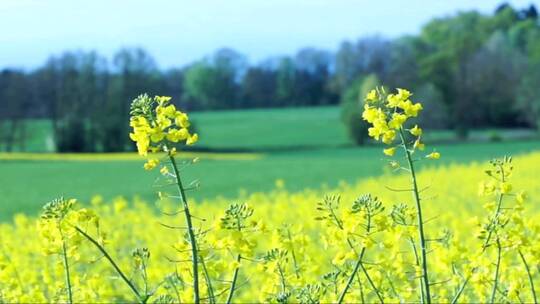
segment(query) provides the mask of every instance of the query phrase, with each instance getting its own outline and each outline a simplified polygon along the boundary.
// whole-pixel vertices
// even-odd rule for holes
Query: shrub
[[[359,119],[362,112],[363,102],[363,98],[371,88],[379,85],[379,81],[376,75],[370,75],[362,80],[358,79],[346,90],[342,97],[341,104],[341,118],[347,130],[350,139],[357,145],[363,145],[368,137],[367,132],[368,124],[364,121]]]

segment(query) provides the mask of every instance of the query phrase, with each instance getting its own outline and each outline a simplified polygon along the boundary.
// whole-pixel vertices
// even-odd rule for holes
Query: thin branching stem
[[[350,275],[346,284],[338,299],[337,303],[340,304],[344,302],[345,296],[348,291],[348,290],[352,284],[352,282],[354,279],[356,274],[360,268],[361,263],[362,265],[362,260],[365,250],[363,247],[360,255],[353,269],[353,271],[351,275]]]
[[[193,226],[192,221],[192,217],[190,213],[189,207],[182,182],[180,177],[180,173],[174,156],[169,153],[168,155],[173,168],[176,179],[176,182],[181,199],[184,209],[185,218],[188,229],[187,229],[189,240],[191,245],[192,253],[193,282],[194,294],[194,303],[199,303],[200,301],[199,283],[198,264],[198,255],[197,244]]]
[[[295,274],[297,278],[300,278],[299,269],[297,261],[293,243],[291,235],[290,230],[291,229],[287,228],[287,236],[289,241],[291,245],[291,252],[293,260]]]
[[[353,281],[355,276],[360,268],[362,269],[372,288],[376,294],[382,304],[383,300],[378,290],[371,279],[366,269],[364,268],[362,260],[365,254],[366,249],[367,248],[363,247],[358,257],[358,259],[348,280],[345,286],[338,299],[337,303],[341,304],[344,300],[347,293]],[[366,229],[366,233],[369,234],[371,227],[371,216],[368,212],[367,218]],[[347,240],[349,245],[354,252],[355,250],[350,240]]]
[[[499,193],[498,198],[497,205],[492,222],[493,223],[495,223],[499,216],[501,212],[504,195],[503,193]],[[494,229],[489,229],[489,231],[483,246],[483,252],[489,245],[489,243],[491,239]],[[504,184],[505,180],[505,177],[504,166],[499,166],[499,167],[501,171],[501,180]]]
[[[69,264],[67,256],[67,247],[65,238],[59,223],[58,226],[59,231],[62,239],[62,252],[64,268],[65,272],[66,286],[66,290],[68,298],[68,303],[71,304],[73,303],[72,287],[71,282],[70,275],[70,271]]]
[[[415,242],[414,241],[411,237],[409,240],[409,241],[413,249],[413,251],[415,258],[415,262],[417,266],[420,266],[420,260],[418,254],[418,253]],[[425,294],[423,286],[423,281],[422,277],[419,277],[419,285],[421,292],[421,303],[423,303],[424,302]]]
[[[279,262],[278,261],[277,266],[278,271],[280,278],[280,283],[282,294],[285,295],[286,293],[286,282],[284,273]]]
[[[205,278],[207,284],[208,298],[208,299],[210,303],[211,304],[215,303],[215,296],[214,294],[212,281],[205,263],[205,260],[201,255],[200,260],[201,264]]]
[[[172,286],[176,296],[178,303],[179,303],[183,302],[181,300],[180,294],[176,285],[176,284],[172,278],[169,278],[169,282]]]
[[[494,282],[492,291],[489,303],[494,303],[498,284],[500,267],[502,250],[500,242],[498,238],[497,238],[496,242],[497,246],[497,257],[496,268],[494,278]]]
[[[357,272],[357,275],[356,275],[359,287],[360,297],[362,303],[365,303],[365,301],[363,289],[363,285],[360,278],[359,274]]]
[[[399,128],[399,132],[405,154],[408,164],[410,172],[413,189],[412,193],[416,204],[417,213],[418,221],[418,229],[421,251],[421,264],[423,272],[422,274],[425,293],[425,300],[428,304],[431,303],[430,285],[429,280],[427,257],[427,252],[424,229],[424,224],[422,216],[421,200],[420,199],[416,175],[411,153],[408,148],[405,139],[403,128]]]
[[[456,294],[453,298],[451,304],[453,304],[457,303],[460,297],[464,291],[470,279],[470,277],[467,277],[463,283],[458,290]]]
[[[236,268],[234,271],[232,280],[228,297],[226,303],[229,304],[231,303],[233,298],[236,287],[236,283],[238,278],[239,271],[239,267],[236,267]],[[239,253],[236,260],[239,263],[241,260],[241,256]]]
[[[96,246],[96,248],[100,251],[113,267],[117,273],[128,286],[136,296],[140,303],[146,303],[148,296],[146,295],[143,297],[135,286],[122,271],[106,250],[101,244],[81,229],[75,225],[75,229],[89,241]]]
[[[380,303],[384,303],[384,301],[378,290],[375,286],[374,282],[372,280],[363,264],[360,258],[360,267],[365,275],[368,281],[373,288],[380,302]]]
[[[227,304],[230,304],[232,301],[236,287],[236,283],[238,279],[239,269],[239,267],[236,267],[234,271],[233,276],[231,283],[229,294],[227,298]],[[236,223],[238,231],[241,232],[242,228],[240,217],[236,216]],[[242,258],[240,254],[238,254],[236,260],[239,264]]]
[[[535,289],[534,284],[533,278],[528,264],[521,250],[518,250],[518,252],[520,256],[525,268],[527,273],[530,286],[534,304],[536,304],[538,303]]]

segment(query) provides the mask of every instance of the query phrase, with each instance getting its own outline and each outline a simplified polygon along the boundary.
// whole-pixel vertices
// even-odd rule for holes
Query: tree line
[[[228,109],[330,105],[342,104],[344,120],[356,142],[364,141],[359,135],[364,126],[353,117],[359,117],[361,96],[367,88],[380,84],[411,89],[425,106],[424,126],[435,128],[451,128],[464,137],[469,129],[479,127],[525,127],[538,128],[540,124],[540,27],[537,10],[533,5],[520,10],[502,3],[492,14],[470,11],[432,20],[423,26],[419,34],[390,39],[378,36],[364,37],[354,41],[343,41],[336,52],[313,48],[304,48],[291,56],[273,57],[251,65],[243,54],[231,49],[221,49],[209,56],[181,68],[159,69],[151,55],[139,47],[119,50],[110,60],[93,51],[74,51],[51,57],[42,66],[30,71],[6,68],[0,72],[0,142],[3,150],[24,149],[25,139],[32,136],[26,122],[30,119],[45,118],[52,122],[54,145],[57,151],[126,151],[134,148],[127,137],[129,104],[140,92],[172,96],[179,107],[190,111]]]

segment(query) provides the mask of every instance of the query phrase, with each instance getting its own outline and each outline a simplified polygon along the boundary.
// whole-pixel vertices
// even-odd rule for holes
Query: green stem
[[[146,295],[150,294],[148,292],[148,282],[146,266],[144,259],[141,258],[142,268],[143,271],[142,274],[144,285],[144,294]]]
[[[380,302],[380,303],[384,303],[384,301],[378,290],[375,286],[374,282],[372,280],[363,264],[364,263],[360,263],[360,266],[363,272],[368,280],[368,281],[374,290]]]
[[[229,304],[232,302],[233,296],[236,288],[236,284],[238,277],[239,271],[239,267],[237,267],[234,271],[232,280],[230,288],[228,297],[226,303]],[[241,257],[240,253],[237,257],[237,261],[238,263],[241,261]]]
[[[59,224],[58,228],[62,239],[62,251],[63,261],[65,272],[66,281],[67,289],[68,303],[73,303],[72,290],[70,275],[70,270],[68,261],[67,257],[67,253],[66,242],[63,234]]]
[[[501,211],[504,194],[499,192],[497,206],[495,212],[492,223],[495,223],[499,216]],[[487,236],[483,246],[483,250],[485,250],[489,245],[494,229],[492,228],[493,229],[489,229],[488,236]],[[499,167],[501,171],[501,180],[504,184],[505,180],[504,166],[503,168],[503,166],[499,166]]]
[[[417,250],[416,245],[413,239],[411,238],[410,237],[409,241],[411,244],[415,258],[415,262],[417,266],[420,266],[420,262]],[[419,285],[421,292],[421,303],[425,302],[424,301],[425,295],[423,285],[423,280],[421,276],[419,279]]]
[[[396,297],[396,298],[400,298],[401,300],[401,296],[398,293],[390,277],[386,271],[385,274],[385,275],[388,282],[390,286],[392,291]]]
[[[365,250],[363,247],[360,255],[353,269],[353,271],[348,280],[345,287],[341,293],[337,302],[339,304],[343,303],[345,297],[348,290],[352,284],[352,282],[362,263],[362,260]]]
[[[102,245],[101,245],[93,238],[81,229],[75,225],[75,229],[98,248],[98,249],[109,262],[118,274],[122,279],[129,287],[136,296],[138,300],[142,303],[146,303],[148,296],[142,297],[137,289],[134,285],[121,270],[118,265],[117,265],[109,254]]]
[[[378,290],[371,279],[367,271],[364,267],[362,261],[363,257],[367,248],[363,247],[358,257],[358,259],[349,278],[345,287],[341,293],[337,303],[342,304],[348,291],[348,290],[352,284],[352,282],[359,269],[362,268],[362,269],[372,288],[376,294],[382,304],[383,300]],[[366,234],[369,234],[371,227],[371,216],[368,212],[366,227]],[[352,250],[356,252],[352,243],[348,238],[347,241]],[[340,226],[341,230],[343,228]]]
[[[470,278],[468,277],[467,277],[452,300],[451,304],[453,304],[457,303],[458,300],[462,294],[466,287],[468,283]]]
[[[497,239],[497,259],[495,275],[494,279],[494,283],[490,300],[490,303],[495,303],[495,297],[498,285],[499,274],[501,258],[501,251],[502,251],[499,239]]]
[[[294,247],[292,240],[291,234],[289,229],[287,227],[287,236],[289,241],[291,245],[291,252],[293,260],[295,274],[297,278],[300,278],[299,270],[295,252]]]
[[[518,250],[518,252],[521,258],[527,272],[528,278],[531,288],[534,304],[536,304],[538,303],[535,289],[534,284],[533,278],[531,274],[530,269],[526,260],[521,250]]]
[[[359,287],[360,296],[362,304],[363,303],[365,303],[364,293],[363,290],[363,286],[359,275],[357,272],[357,275],[356,275]]]
[[[181,303],[182,302],[181,299],[178,289],[176,285],[176,284],[172,278],[169,278],[169,282],[172,286],[173,288],[178,301],[178,303]]]
[[[178,190],[183,204],[185,217],[188,229],[188,235],[191,246],[192,254],[193,281],[194,295],[194,303],[199,303],[200,301],[199,283],[198,270],[198,253],[196,239],[193,227],[192,220],[184,188],[181,181],[180,175],[176,161],[174,156],[168,154],[170,160],[175,174]]]
[[[400,128],[399,131],[402,143],[402,146],[405,152],[411,176],[411,180],[413,188],[413,197],[415,201],[417,210],[418,220],[418,230],[421,248],[421,261],[423,272],[423,279],[425,294],[425,298],[428,304],[431,303],[430,285],[429,280],[427,258],[427,249],[424,231],[421,205],[415,170],[412,158],[411,153],[407,147],[404,134],[403,128]]]
[[[215,303],[215,297],[213,289],[213,287],[210,276],[206,267],[206,265],[203,257],[201,255],[200,260],[201,264],[205,277],[205,279],[207,283],[207,287],[209,300],[211,304]]]
[[[278,261],[277,266],[280,278],[280,283],[283,296],[284,295],[286,294],[286,285],[285,276],[282,269]]]

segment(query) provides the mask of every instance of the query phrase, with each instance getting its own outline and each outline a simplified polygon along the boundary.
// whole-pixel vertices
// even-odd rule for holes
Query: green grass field
[[[343,147],[352,146],[351,142],[348,138],[345,127],[340,120],[340,107],[311,107],[309,108],[263,109],[229,111],[195,112],[190,115],[200,136],[200,140],[196,147],[220,150],[246,150],[265,151],[311,149]],[[51,123],[46,120],[35,120],[28,123],[28,136],[25,152],[53,152],[53,139],[51,133]],[[469,140],[474,142],[487,141],[495,137],[502,139],[530,139],[538,136],[531,130],[494,130],[474,130],[470,132]],[[433,130],[425,134],[425,140],[429,141],[446,142],[456,141],[455,132],[447,130]]]
[[[353,182],[359,179],[383,173],[384,162],[380,144],[354,148],[348,140],[343,126],[339,121],[339,112],[338,108],[319,108],[235,111],[202,113],[194,113],[193,118],[201,135],[200,146],[216,149],[242,149],[259,151],[262,157],[251,160],[219,159],[203,159],[198,164],[185,168],[184,175],[187,182],[197,179],[202,183],[200,188],[188,194],[197,200],[221,196],[234,199],[242,188],[248,192],[267,191],[274,187],[276,179],[284,179],[287,189],[294,191],[306,188],[315,188],[323,185],[334,186],[341,181]],[[0,220],[7,220],[16,212],[36,214],[44,203],[58,196],[72,197],[87,200],[97,193],[107,198],[122,195],[128,197],[137,195],[150,200],[157,198],[156,191],[175,191],[157,186],[159,172],[147,172],[142,169],[143,161],[124,160],[104,161],[99,159],[74,161],[50,160],[4,160],[0,159]],[[473,132],[474,143],[454,143],[451,132],[437,131],[431,138],[435,143],[428,145],[428,149],[435,148],[444,155],[439,164],[459,163],[485,160],[506,154],[515,155],[530,152],[540,147],[540,141],[517,139],[530,134],[525,131],[518,132],[500,131],[503,142],[487,142],[488,131]],[[39,120],[35,125],[41,138],[33,138],[29,143],[33,151],[46,151],[47,123]]]
[[[334,186],[340,181],[353,182],[361,178],[381,174],[385,163],[382,156],[381,147],[371,146],[363,148],[332,148],[291,152],[270,153],[257,160],[202,160],[195,165],[187,167],[184,172],[186,182],[197,178],[201,184],[200,188],[189,193],[190,197],[200,200],[221,195],[233,199],[241,188],[250,192],[259,191],[267,191],[273,188],[276,179],[284,179],[287,189],[295,191],[305,188],[315,188],[323,184]],[[158,171],[147,172],[142,169],[143,160],[137,161],[20,161],[0,161],[0,220],[6,220],[17,212],[36,214],[44,203],[58,196],[73,197],[85,200],[96,194],[100,194],[107,198],[122,195],[129,197],[137,195],[150,200],[157,197],[155,193],[159,191],[175,191],[158,186]],[[444,144],[436,147],[444,156],[438,164],[444,164],[485,160],[506,154],[516,155],[532,151],[540,147],[540,142],[513,142],[466,144]]]

